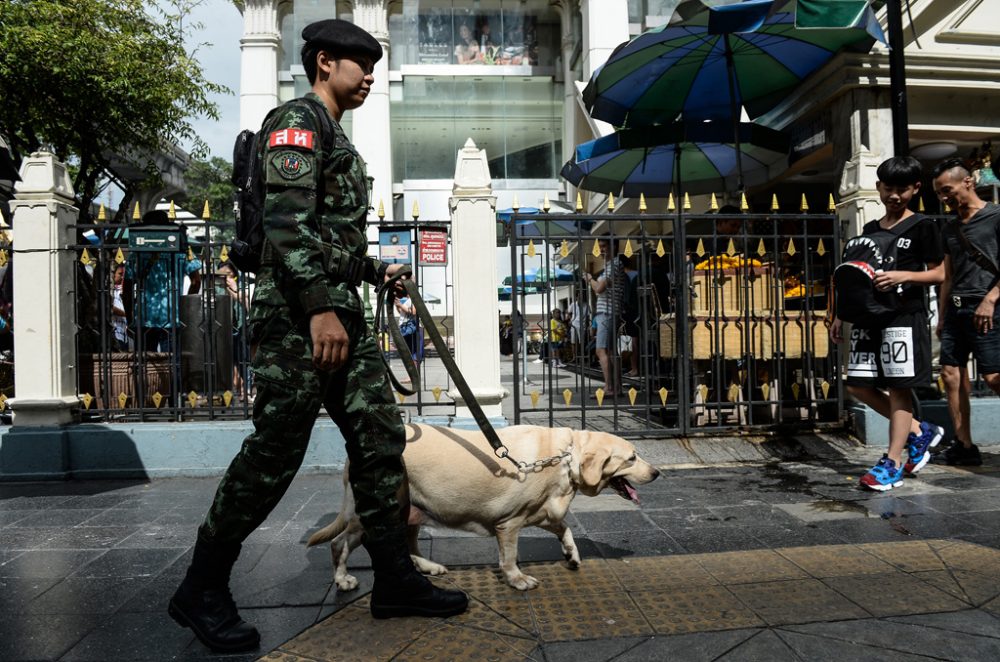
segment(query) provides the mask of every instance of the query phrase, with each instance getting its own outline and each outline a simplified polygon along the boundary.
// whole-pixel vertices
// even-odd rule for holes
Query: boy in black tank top
[[[884,492],[901,484],[904,473],[917,473],[930,459],[929,449],[940,441],[945,431],[937,425],[914,420],[912,413],[911,388],[929,384],[931,380],[931,350],[924,289],[944,279],[943,252],[939,230],[932,219],[921,217],[897,238],[896,263],[893,270],[876,273],[875,287],[887,291],[895,287],[901,293],[898,313],[890,322],[870,327],[856,323],[851,330],[846,384],[849,394],[889,419],[889,449],[881,460],[859,480],[863,487]],[[920,163],[911,157],[893,157],[879,165],[877,188],[886,210],[885,216],[866,225],[861,234],[870,234],[891,229],[915,215],[907,206],[920,188],[921,170]],[[841,320],[835,318],[830,330],[832,340],[838,344],[843,341]]]

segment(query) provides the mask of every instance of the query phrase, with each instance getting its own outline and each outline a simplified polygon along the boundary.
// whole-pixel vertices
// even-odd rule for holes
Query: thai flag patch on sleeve
[[[314,132],[309,130],[290,128],[280,130],[270,133],[268,143],[271,148],[280,146],[301,148],[308,150],[314,150]]]

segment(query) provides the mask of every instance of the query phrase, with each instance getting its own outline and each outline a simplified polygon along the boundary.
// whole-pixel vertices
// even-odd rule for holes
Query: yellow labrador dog
[[[522,473],[508,460],[497,458],[482,432],[421,425],[407,425],[407,443],[403,457],[407,474],[410,508],[408,533],[410,550],[415,566],[424,574],[441,575],[448,569],[421,556],[417,544],[420,523],[428,519],[448,527],[496,536],[499,548],[499,564],[508,584],[518,590],[529,590],[539,585],[536,579],[523,573],[517,566],[517,546],[520,529],[535,525],[551,532],[560,539],[564,555],[571,569],[577,569],[581,559],[570,530],[563,520],[577,491],[593,497],[609,486],[624,498],[639,503],[633,484],[646,484],[657,478],[660,472],[638,456],[632,443],[608,433],[528,426],[517,426],[498,429],[498,433],[513,458],[528,463],[552,459]],[[345,467],[345,488],[343,505],[336,521],[312,535],[308,546],[330,541],[335,570],[334,580],[340,591],[357,588],[357,580],[346,572],[348,555],[361,543],[362,527],[357,517]],[[406,506],[404,488],[400,501]]]

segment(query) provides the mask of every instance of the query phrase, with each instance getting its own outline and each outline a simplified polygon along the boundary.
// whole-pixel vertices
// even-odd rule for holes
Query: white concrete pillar
[[[71,423],[79,405],[75,359],[74,294],[74,255],[64,248],[75,244],[75,231],[71,226],[77,222],[78,210],[73,206],[74,194],[66,166],[48,152],[35,152],[23,162],[20,173],[22,180],[15,185],[15,199],[10,202],[16,229],[16,248],[14,288],[14,341],[16,350],[15,397],[11,402],[14,426],[56,426]]]
[[[580,8],[582,16],[583,44],[583,74],[588,81],[595,70],[607,60],[613,50],[620,44],[629,39],[628,3],[621,0],[580,0]]]
[[[266,114],[278,104],[278,66],[280,35],[278,0],[246,0],[243,10],[244,30],[241,40],[240,113],[240,129],[258,130]]]
[[[843,165],[841,172],[837,213],[842,225],[842,238],[846,240],[859,234],[866,223],[881,218],[885,213],[875,186],[877,180],[876,171],[879,165],[894,154],[891,112],[889,108],[887,93],[868,90],[856,90],[838,100],[832,115],[848,118],[846,122],[835,123],[832,142],[835,146],[834,158]]]
[[[575,40],[573,33],[574,0],[560,0],[559,5],[560,12],[561,50],[564,101],[563,105],[562,164],[574,158],[576,141],[576,120],[578,109],[577,97],[578,93],[575,82],[575,74],[572,67],[572,57]],[[574,187],[567,183],[567,194],[571,193]]]
[[[375,66],[373,86],[363,106],[352,113],[352,142],[367,164],[368,173],[374,180],[369,221],[376,220],[380,201],[384,204],[385,220],[393,220],[392,187],[392,154],[391,147],[389,81],[389,43],[387,2],[383,0],[354,0],[354,23],[374,36],[383,47],[384,55]]]
[[[487,417],[493,418],[502,416],[500,401],[509,393],[500,383],[499,316],[496,279],[496,197],[493,193],[485,150],[479,150],[470,137],[458,153],[454,181],[453,194],[449,201],[452,224],[452,250],[454,291],[455,345],[456,362]],[[472,418],[456,388],[448,393],[456,402],[456,418]]]

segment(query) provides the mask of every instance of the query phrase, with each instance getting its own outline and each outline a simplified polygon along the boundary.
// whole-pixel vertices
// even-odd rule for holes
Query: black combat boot
[[[447,617],[463,613],[468,609],[468,598],[465,593],[455,590],[446,590],[436,587],[414,567],[402,535],[393,535],[374,540],[365,540],[364,545],[371,557],[374,576],[374,585],[371,596],[371,612],[374,618],[381,619],[406,616]]]
[[[192,562],[183,581],[169,602],[168,613],[180,626],[191,628],[201,642],[215,652],[232,652],[252,649],[259,646],[260,638],[258,631],[240,618],[229,589],[230,574],[242,546],[238,543],[220,543],[207,541],[199,536],[194,551]]]

